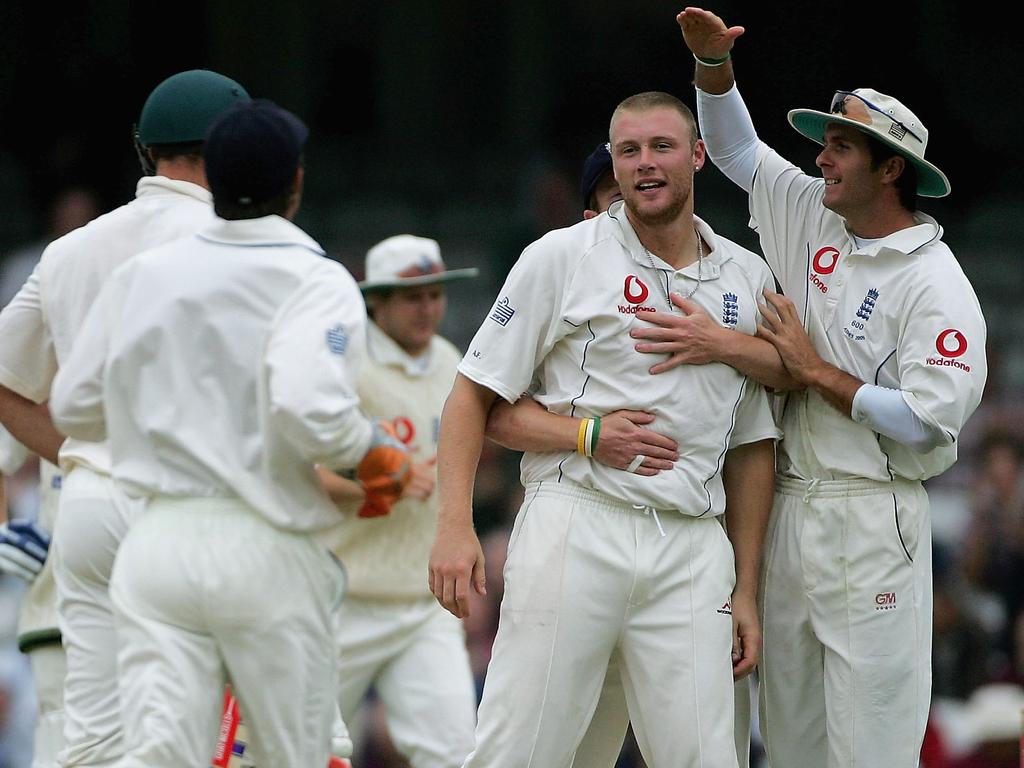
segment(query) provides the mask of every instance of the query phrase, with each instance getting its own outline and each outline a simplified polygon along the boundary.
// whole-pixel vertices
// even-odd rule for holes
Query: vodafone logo
[[[416,432],[412,422],[408,417],[402,416],[392,419],[392,425],[394,429],[396,437],[405,445],[411,444]]]
[[[939,334],[936,340],[936,349],[939,354],[946,358],[956,358],[962,356],[966,351],[968,347],[968,343],[966,337],[957,329],[951,329],[945,330]]]
[[[625,278],[623,294],[626,301],[634,305],[643,303],[648,298],[649,290],[647,286],[635,275],[629,275]]]
[[[831,246],[826,246],[817,251],[813,258],[812,264],[814,272],[820,275],[832,274],[838,262],[840,253],[837,249]]]
[[[940,357],[932,357],[925,359],[928,365],[954,368],[967,372],[971,372],[971,367],[957,359],[965,353],[968,347],[968,341],[959,329],[950,328],[943,331],[936,338],[935,347]]]

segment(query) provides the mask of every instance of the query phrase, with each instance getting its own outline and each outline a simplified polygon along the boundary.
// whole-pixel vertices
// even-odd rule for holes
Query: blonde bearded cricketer
[[[439,452],[441,514],[429,574],[434,595],[452,612],[464,616],[469,585],[482,592],[482,553],[472,528],[471,489],[488,411],[497,395],[512,403],[527,389],[535,373],[544,386],[534,397],[557,415],[580,419],[576,451],[527,452],[522,463],[526,497],[510,539],[499,628],[479,714],[475,748],[466,767],[569,766],[594,711],[612,653],[619,652],[629,715],[646,762],[656,768],[699,762],[724,767],[737,766],[733,724],[733,653],[752,665],[760,647],[755,598],[761,542],[769,506],[775,429],[763,388],[729,365],[679,367],[670,377],[651,376],[630,335],[638,313],[674,310],[679,299],[691,299],[728,318],[732,331],[750,338],[757,327],[757,299],[771,275],[757,257],[719,236],[693,214],[692,178],[705,159],[690,111],[673,96],[653,92],[629,98],[616,109],[609,128],[615,171],[624,199],[604,215],[549,234],[525,250],[470,347],[444,411]],[[641,453],[612,467],[591,459],[600,444],[599,417],[625,407],[651,413],[685,458],[666,470]],[[729,537],[717,519],[726,506],[721,464],[727,455],[744,482],[731,498]],[[763,366],[782,368],[778,354],[765,344]]]

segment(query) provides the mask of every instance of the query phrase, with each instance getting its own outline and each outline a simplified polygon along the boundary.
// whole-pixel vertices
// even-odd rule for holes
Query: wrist
[[[601,426],[601,420],[598,416],[594,418],[585,418],[580,420],[577,431],[576,450],[578,454],[587,458],[592,458],[596,449],[599,438]]]
[[[724,65],[731,57],[731,53],[727,51],[724,57],[714,57],[705,55],[700,56],[695,53],[693,55],[696,62],[707,67],[718,67]]]

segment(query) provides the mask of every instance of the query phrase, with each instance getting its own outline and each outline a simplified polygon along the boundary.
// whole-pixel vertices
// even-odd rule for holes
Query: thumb
[[[482,552],[478,557],[474,565],[472,573],[472,583],[477,593],[483,596],[487,594],[486,586],[485,562]]]

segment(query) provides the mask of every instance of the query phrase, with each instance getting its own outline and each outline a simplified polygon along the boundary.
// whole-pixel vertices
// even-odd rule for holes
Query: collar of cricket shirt
[[[275,215],[269,215],[260,218],[236,220],[226,220],[218,218],[198,234],[200,238],[213,242],[244,247],[301,247],[324,257],[325,253],[321,246],[301,229],[285,218]]]
[[[858,248],[858,241],[851,231],[847,233],[853,246],[853,253],[866,256],[877,256],[882,250],[894,250],[904,254],[910,254],[924,246],[942,238],[943,229],[932,216],[919,212],[915,212],[914,216],[916,224],[883,237],[869,240],[861,239],[863,246]]]
[[[697,279],[699,270],[702,281],[714,280],[720,276],[722,265],[732,257],[725,248],[720,247],[717,237],[709,225],[697,216],[693,216],[694,227],[709,248],[703,255],[703,265],[695,261],[678,271],[653,253],[648,257],[648,251],[640,241],[626,215],[624,201],[617,201],[608,210],[609,218],[615,222],[620,236],[617,238],[628,251],[634,260],[645,267],[671,272],[680,272],[685,276]]]
[[[212,205],[212,196],[209,190],[201,186],[191,182],[160,176],[145,176],[139,179],[136,188],[136,198],[169,193],[186,195],[208,204]]]

